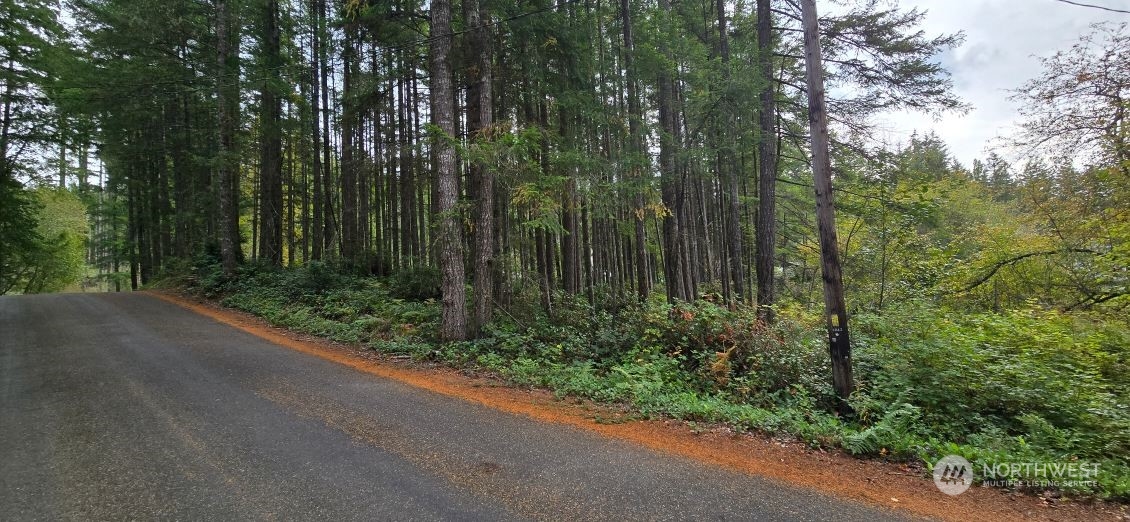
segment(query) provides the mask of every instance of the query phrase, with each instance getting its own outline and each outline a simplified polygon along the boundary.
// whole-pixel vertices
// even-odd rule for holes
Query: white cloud
[[[968,168],[974,158],[983,158],[992,139],[1004,135],[1016,122],[1016,105],[1008,99],[1010,90],[1039,75],[1041,68],[1039,59],[1068,48],[1095,23],[1109,20],[1130,22],[1130,16],[1066,4],[1055,0],[900,0],[899,5],[904,8],[916,7],[927,12],[923,27],[928,35],[965,31],[966,39],[963,45],[938,58],[952,74],[956,93],[974,108],[966,115],[947,114],[937,121],[919,114],[893,113],[881,119],[881,125],[885,130],[877,139],[891,143],[906,142],[914,130],[923,133],[933,130],[949,145],[951,153]],[[1130,0],[1090,0],[1091,3],[1130,10]]]

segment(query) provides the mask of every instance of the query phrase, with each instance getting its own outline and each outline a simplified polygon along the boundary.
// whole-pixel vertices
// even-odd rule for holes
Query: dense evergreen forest
[[[976,459],[1081,459],[1104,463],[1100,483],[1081,492],[1130,499],[1130,370],[1127,313],[1130,299],[1130,34],[1123,25],[1101,24],[1075,46],[1043,59],[1042,76],[1016,82],[1024,125],[983,160],[962,166],[935,134],[915,134],[896,146],[875,141],[875,116],[901,110],[939,114],[966,109],[936,57],[961,43],[961,34],[930,35],[919,29],[925,13],[874,1],[848,1],[818,19],[822,90],[813,87],[804,21],[812,0],[562,0],[500,1],[324,0],[0,0],[0,294],[57,291],[72,285],[123,291],[169,280],[295,328],[348,341],[486,368],[514,380],[593,399],[629,402],[642,412],[788,434],[855,453],[928,459],[954,452]],[[818,212],[820,131],[812,132],[817,98],[827,119],[835,221],[829,230]],[[847,391],[833,390],[826,329],[844,328],[853,322]],[[825,291],[829,263],[843,271],[840,309]]]

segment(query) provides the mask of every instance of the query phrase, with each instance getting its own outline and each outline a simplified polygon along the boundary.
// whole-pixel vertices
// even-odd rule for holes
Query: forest
[[[926,463],[956,453],[975,463],[1084,461],[1101,464],[1097,481],[1066,493],[1126,501],[1130,496],[1130,38],[1126,24],[1102,23],[1069,48],[1041,58],[1040,76],[1015,80],[1022,125],[982,159],[963,166],[934,132],[916,133],[893,145],[877,139],[877,116],[900,110],[935,115],[967,111],[937,57],[961,44],[963,35],[924,32],[925,12],[869,0],[817,3],[812,0],[428,0],[0,0],[0,294],[157,288],[191,292],[298,331],[483,372],[569,396],[624,405],[634,413],[789,437],[862,456]]]

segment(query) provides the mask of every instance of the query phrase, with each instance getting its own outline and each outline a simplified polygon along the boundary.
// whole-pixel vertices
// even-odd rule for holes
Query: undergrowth
[[[853,454],[922,463],[927,469],[941,456],[956,453],[972,461],[979,479],[1037,480],[1044,477],[1024,475],[1031,467],[1007,477],[983,476],[982,469],[1002,463],[1049,463],[1080,462],[1100,464],[1095,484],[1065,487],[1065,493],[1123,501],[1130,500],[1130,367],[1127,325],[1092,317],[1032,309],[998,313],[957,312],[923,302],[907,302],[882,314],[860,313],[853,317],[854,366],[857,389],[850,402],[857,415],[847,420],[832,413],[829,362],[818,318],[784,308],[772,326],[759,322],[751,309],[731,310],[706,301],[670,305],[658,299],[639,304],[602,299],[603,307],[565,295],[556,296],[552,318],[533,306],[499,315],[478,340],[444,344],[434,339],[439,316],[435,274],[424,269],[386,279],[353,277],[319,262],[284,270],[246,264],[234,279],[226,279],[215,264],[201,262],[192,272],[174,277],[188,289],[287,328],[379,350],[493,372],[516,384],[548,388],[557,394],[625,405],[641,416],[725,424],[737,430],[793,437],[815,447],[839,447]]]

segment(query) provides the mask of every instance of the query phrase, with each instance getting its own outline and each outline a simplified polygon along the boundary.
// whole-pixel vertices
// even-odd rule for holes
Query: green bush
[[[392,296],[404,299],[423,300],[440,298],[440,290],[441,276],[437,268],[420,263],[416,263],[395,273],[388,279],[389,291]]]
[[[846,448],[859,453],[874,453],[877,448],[936,457],[958,450],[974,462],[1058,462],[1081,461],[1105,463],[1098,491],[1110,496],[1126,495],[1120,487],[1130,476],[1126,463],[1130,458],[1130,409],[1126,408],[1130,376],[1124,370],[1130,338],[1125,329],[1087,317],[1042,310],[1024,310],[1001,313],[957,313],[921,303],[912,303],[884,316],[862,315],[856,318],[855,369],[860,390],[853,401],[865,430],[844,439]]]

